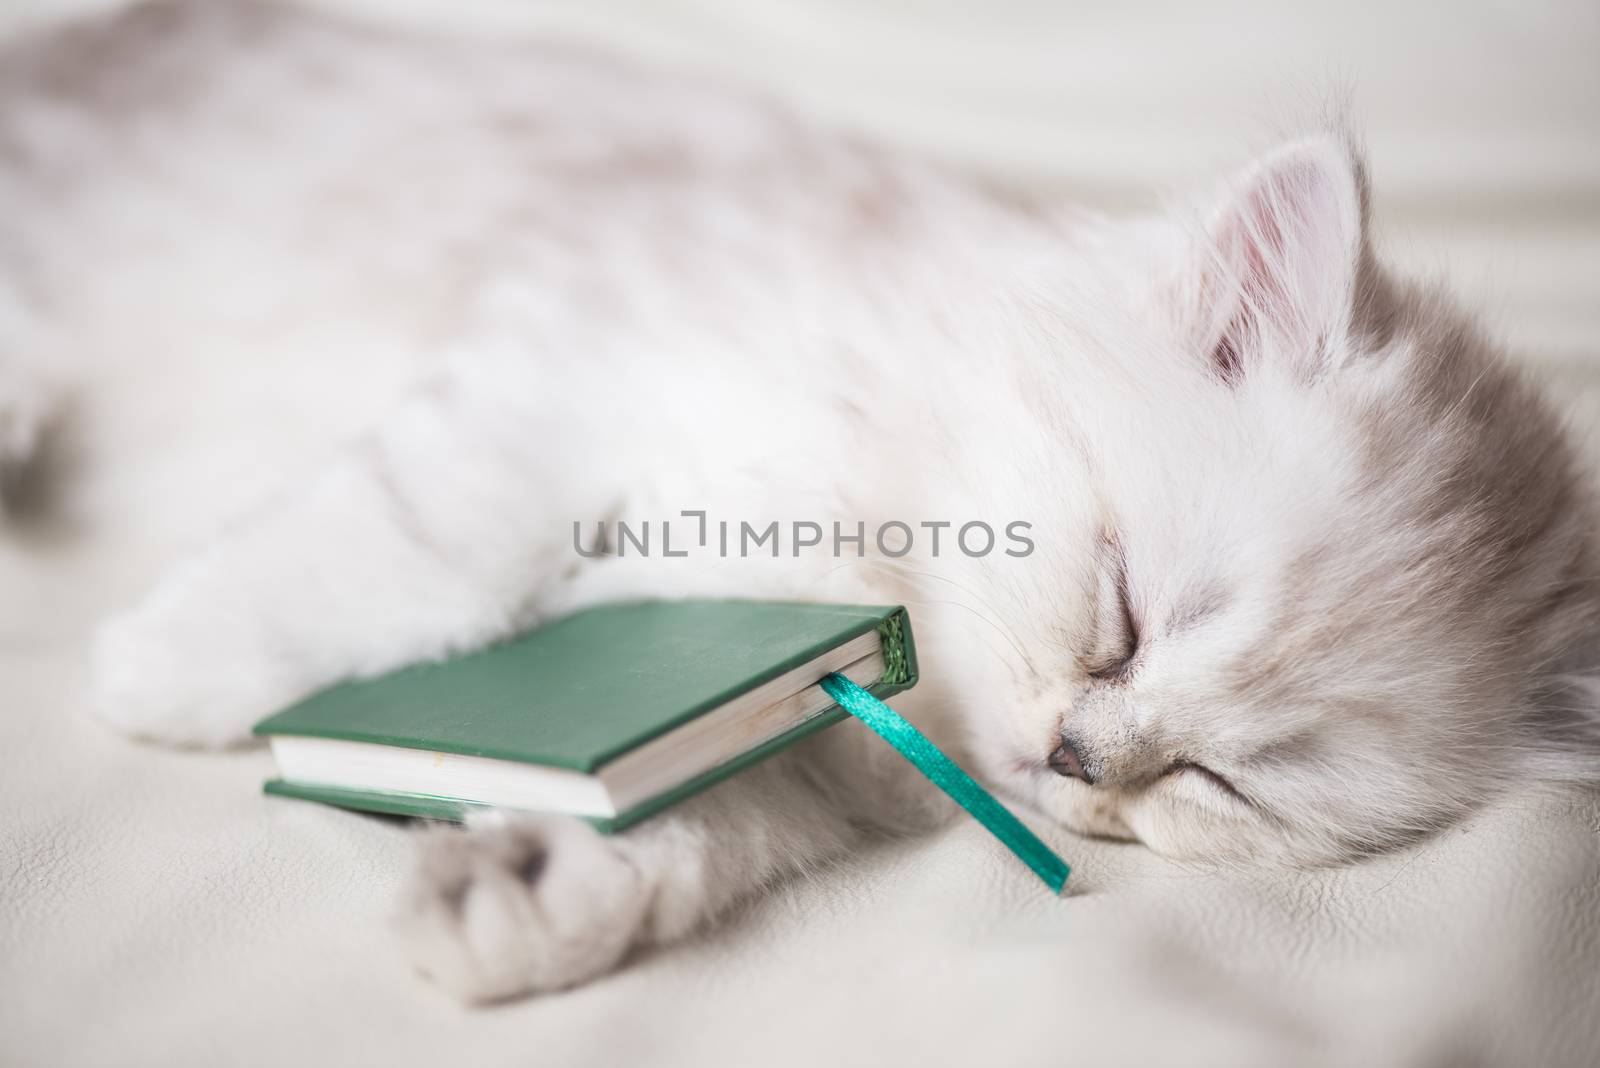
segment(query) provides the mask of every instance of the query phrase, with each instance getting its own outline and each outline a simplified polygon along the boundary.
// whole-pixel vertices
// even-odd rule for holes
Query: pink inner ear
[[[1348,164],[1324,151],[1299,150],[1269,164],[1234,203],[1215,233],[1215,274],[1210,289],[1214,296],[1212,323],[1223,323],[1210,352],[1214,371],[1227,382],[1238,382],[1250,361],[1258,357],[1290,358],[1309,370],[1320,357],[1328,336],[1342,327],[1353,289],[1358,218],[1354,205],[1354,179]]]

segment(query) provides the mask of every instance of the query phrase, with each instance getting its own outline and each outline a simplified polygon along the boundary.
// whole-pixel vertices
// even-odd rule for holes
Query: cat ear
[[[1245,171],[1234,183],[1207,227],[1203,264],[1201,341],[1217,374],[1230,383],[1240,381],[1255,360],[1290,360],[1294,371],[1308,378],[1319,372],[1348,338],[1366,250],[1367,192],[1364,165],[1354,150],[1341,140],[1327,137],[1294,142],[1273,152]]]

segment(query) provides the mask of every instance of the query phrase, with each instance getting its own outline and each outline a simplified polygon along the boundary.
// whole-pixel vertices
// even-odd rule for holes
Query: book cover
[[[903,608],[751,601],[650,601],[605,605],[575,613],[481,652],[414,666],[377,678],[347,682],[313,696],[257,724],[255,734],[321,737],[495,758],[594,773],[607,762],[871,630],[881,634],[886,671],[868,690],[880,698],[907,689],[916,682],[917,668],[909,622]],[[268,792],[380,812],[448,819],[461,817],[473,804],[459,799],[384,793],[272,780]],[[844,717],[836,706],[744,754],[597,825],[610,831],[636,822]]]

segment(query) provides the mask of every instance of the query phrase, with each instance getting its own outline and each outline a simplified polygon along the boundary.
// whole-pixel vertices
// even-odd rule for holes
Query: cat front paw
[[[249,741],[251,725],[280,706],[295,692],[267,670],[262,658],[240,655],[236,643],[227,642],[222,624],[210,627],[164,611],[160,605],[144,607],[104,623],[96,635],[91,656],[91,708],[104,723],[130,737],[181,748],[220,749]]]
[[[465,1001],[480,1003],[578,985],[613,969],[639,937],[651,899],[642,874],[617,846],[583,822],[572,818],[492,815],[468,828],[435,828],[422,834],[417,866],[402,896],[395,924],[404,950],[418,970]]]

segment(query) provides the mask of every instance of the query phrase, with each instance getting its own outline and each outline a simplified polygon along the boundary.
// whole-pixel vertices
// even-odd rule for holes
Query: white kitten
[[[327,682],[479,645],[565,607],[619,595],[727,594],[905,602],[912,607],[928,679],[897,703],[998,788],[1082,831],[1137,838],[1170,855],[1324,863],[1409,840],[1515,783],[1596,776],[1589,698],[1568,692],[1595,636],[1593,507],[1554,417],[1443,296],[1387,277],[1368,244],[1365,168],[1341,137],[1317,137],[1276,151],[1229,184],[1210,211],[1115,222],[1009,202],[948,174],[813,130],[743,96],[550,48],[407,39],[275,7],[165,3],[25,46],[0,61],[0,180],[8,226],[0,257],[0,449],[26,451],[66,366],[86,366],[79,396],[97,419],[134,419],[127,367],[200,367],[185,396],[315,354],[314,396],[360,404],[399,376],[415,382],[366,434],[168,575],[140,606],[106,626],[96,652],[99,710],[122,731],[180,745],[241,742],[254,719]],[[501,818],[467,831],[429,831],[400,925],[419,965],[474,999],[569,985],[611,968],[632,946],[679,937],[760,885],[859,842],[869,814],[906,830],[947,811],[886,749],[846,724],[631,832],[608,840],[569,820]],[[573,551],[573,523],[671,519],[685,508],[784,531],[780,555],[586,558]],[[868,531],[864,556],[793,550],[794,521]],[[1028,554],[961,552],[957,527],[1028,523]],[[903,559],[875,545],[871,533],[898,520],[916,535]],[[265,434],[218,425],[217,447]],[[936,556],[925,522],[953,522]],[[281,450],[301,439],[293,426],[266,438]]]

